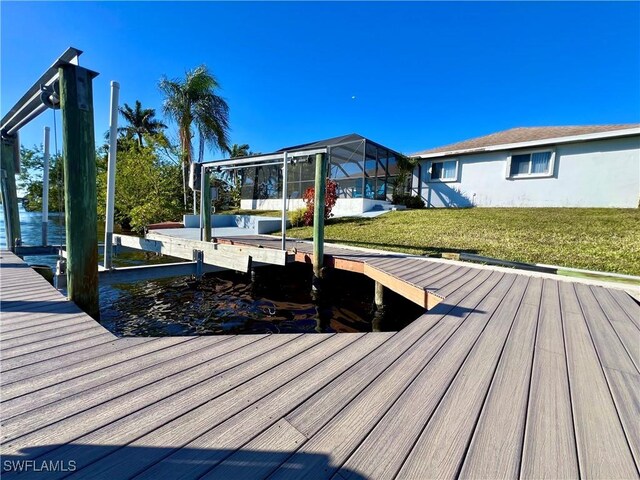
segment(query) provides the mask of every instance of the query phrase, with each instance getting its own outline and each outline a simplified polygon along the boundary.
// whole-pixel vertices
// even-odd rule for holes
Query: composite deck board
[[[34,308],[27,312],[12,313],[10,318],[6,315],[2,315],[2,320],[0,330],[2,334],[19,330],[49,323],[54,323],[83,313],[78,308],[73,302],[68,301],[65,306],[59,307],[56,312],[50,312],[45,309],[42,311]]]
[[[567,354],[567,360],[580,474],[587,478],[627,479],[638,477],[638,472],[609,388],[606,381],[602,368],[572,283],[562,282],[559,285]]]
[[[361,338],[362,334],[335,335],[309,348],[295,358],[291,358],[239,387],[231,394],[223,395],[136,440],[130,446],[137,447],[162,446],[176,449],[174,455],[167,456],[157,450],[151,453],[142,461],[136,460],[138,472],[131,469],[127,452],[116,452],[113,458],[107,458],[87,470],[92,475],[114,474],[120,477],[138,473],[138,478],[165,478],[169,479],[192,478],[203,471],[198,473],[198,457],[193,458],[191,453],[198,450],[191,442],[208,434],[212,428],[246,408],[253,409],[252,405],[256,402],[305,373],[317,367],[327,356],[337,354]],[[180,449],[186,449],[187,456],[180,455]],[[181,463],[177,469],[175,463]]]
[[[51,372],[54,376],[56,370],[60,370],[64,372],[67,368],[74,368],[74,366],[83,362],[99,362],[103,357],[108,358],[112,355],[120,350],[125,349],[159,339],[140,337],[137,338],[131,337],[129,338],[123,338],[87,349],[82,350],[58,357],[49,359],[36,363],[6,371],[3,370],[0,376],[0,380],[3,387],[3,401],[4,399],[4,387],[12,384],[18,382],[24,383],[29,388],[30,381],[26,383],[26,380]]]
[[[51,340],[80,332],[86,330],[101,330],[101,326],[84,321],[82,322],[76,322],[70,325],[62,326],[52,330],[38,331],[26,336],[21,336],[5,339],[3,338],[0,351],[8,355],[13,355],[15,351],[19,352],[23,350],[39,349],[39,344],[46,345],[50,344]],[[22,346],[22,350],[17,348]]]
[[[325,259],[345,260],[340,269],[366,264],[426,292],[434,292],[444,300],[398,333],[218,336],[201,338],[117,338],[83,313],[12,253],[0,251],[0,349],[2,353],[2,459],[77,460],[79,478],[137,476],[141,478],[403,478],[412,476],[478,478],[572,478],[579,477],[638,478],[640,451],[640,372],[640,306],[624,291],[511,274],[416,256],[363,251],[326,244]],[[225,242],[280,249],[280,238],[255,236]],[[310,259],[312,243],[289,240],[286,247]],[[15,478],[43,478],[39,472]],[[70,472],[57,472],[48,478],[62,478]]]
[[[640,331],[630,319],[622,312],[619,309],[616,302],[605,288],[591,287],[591,291],[598,304],[602,309],[635,365],[637,373],[640,373]]]
[[[42,324],[29,326],[20,329],[7,332],[5,331],[2,332],[2,339],[3,345],[7,340],[17,339],[21,337],[25,337],[24,340],[28,340],[29,337],[35,334],[46,333],[57,331],[62,328],[83,324],[87,322],[86,315],[78,314],[77,315]]]
[[[531,382],[520,472],[522,478],[577,478],[579,474],[568,380],[558,286],[558,281],[544,280],[533,361]]]
[[[221,354],[236,353],[235,347],[243,342],[250,344],[253,339],[248,336],[241,340],[213,344],[206,348],[208,341],[204,338],[202,348],[192,351],[191,342],[183,342],[150,357],[149,364],[145,368],[137,369],[137,364],[142,362],[133,362],[132,371],[107,371],[105,375],[89,376],[88,380],[82,377],[58,384],[18,402],[8,401],[5,409],[15,414],[14,409],[20,409],[25,411],[3,421],[3,430],[1,436],[3,442],[17,437],[20,432],[31,432],[65,419],[72,418],[80,412],[86,412],[110,400],[135,391],[139,393],[145,389],[159,388],[158,381],[174,380],[171,389],[182,383],[181,375],[187,378],[195,371],[209,373],[214,370],[213,364]],[[219,368],[223,361],[214,365]],[[229,362],[237,363],[236,359]]]
[[[56,337],[26,343],[0,350],[0,359],[3,361],[45,350],[52,349],[56,347],[92,337],[107,334],[101,326],[95,324],[93,325],[83,325],[80,330],[69,333],[64,333]]]
[[[113,476],[118,478],[129,477],[149,467],[229,416],[237,412],[296,376],[303,371],[320,362],[322,358],[338,351],[350,342],[356,340],[353,335],[307,335],[290,342],[279,349],[268,352],[254,363],[256,368],[249,377],[250,368],[240,369],[237,382],[228,385],[223,377],[221,388],[214,388],[207,384],[186,389],[178,393],[167,402],[150,406],[136,418],[141,422],[138,427],[146,430],[144,434],[131,437],[125,449],[116,449],[107,456],[88,465],[83,475],[93,478]],[[95,432],[80,440],[82,444],[95,443]],[[127,436],[137,431],[128,424]],[[83,455],[82,464],[89,463],[89,456]]]
[[[59,356],[70,354],[74,355],[78,352],[81,352],[86,349],[99,345],[118,341],[111,333],[100,333],[97,335],[70,343],[68,343],[50,349],[42,350],[7,359],[2,359],[1,362],[3,372],[17,368],[26,367],[32,364],[42,362],[47,362]]]
[[[413,274],[400,276],[406,282],[416,285],[421,285],[422,282],[427,286],[431,287],[431,282],[456,271],[456,267],[444,264],[439,265],[435,263],[431,265],[427,264],[420,270]]]
[[[171,338],[132,337],[108,343],[46,361],[7,371],[3,371],[0,377],[2,388],[2,401],[8,400],[19,391],[24,393],[38,389],[49,384],[55,383],[62,377],[67,378],[82,369],[87,365],[92,368],[98,369],[100,365],[109,362],[110,356],[122,350],[153,342],[161,349],[160,345],[173,343]],[[130,356],[127,351],[122,355]]]
[[[474,328],[454,330],[463,324],[463,318],[453,318],[450,325],[437,332],[433,329],[419,342],[401,356],[332,419],[317,431],[310,430],[301,415],[285,417],[293,426],[310,439],[273,474],[273,478],[284,479],[299,475],[311,479],[331,477],[337,468],[329,469],[320,464],[306,460],[301,468],[291,469],[292,465],[301,463],[301,459],[310,456],[318,460],[326,456],[339,465],[346,461],[368,434],[396,402],[451,337],[459,332],[469,333],[468,338],[474,341]],[[498,292],[498,303],[511,285],[513,278],[505,278],[502,283],[498,283],[494,290],[491,285],[485,284],[473,292],[468,298],[474,297],[479,302],[478,309],[490,309],[490,305],[483,303],[484,296],[492,303],[492,291]],[[481,322],[467,322],[468,325],[476,327]],[[437,325],[444,325],[443,321]]]
[[[435,348],[445,342],[462,321],[459,317],[464,317],[468,307],[460,307],[453,296],[449,305],[438,306],[389,340],[385,345],[385,349],[373,353],[367,360],[356,364],[328,385],[323,388],[285,417],[303,433],[309,436],[313,435],[375,380],[411,349]],[[466,304],[473,308],[481,301],[483,294],[497,282],[502,275],[497,275],[487,281],[486,277],[481,277],[464,292],[459,292]],[[464,293],[473,295],[468,297]],[[481,284],[485,280],[485,285]]]
[[[638,314],[640,307],[640,303],[632,298],[629,294],[620,290],[616,289],[608,289],[609,294],[614,298],[619,305],[621,309],[625,312],[632,322],[640,329],[640,315]]]
[[[429,401],[430,406],[429,411],[438,404],[431,417],[398,472],[399,478],[450,478],[456,475],[464,459],[464,455],[485,398],[499,358],[520,306],[529,279],[518,276],[508,290],[487,298],[485,312],[478,315],[477,323],[479,332],[470,335],[471,350],[455,375],[452,368],[450,375],[453,379],[446,392],[438,392],[437,396],[444,394],[439,404],[435,399]],[[471,325],[462,327],[471,330]]]
[[[460,478],[518,478],[520,471],[520,467],[533,355],[543,281],[539,278],[532,278],[514,321],[514,325],[506,344],[473,436],[460,473]]]
[[[473,311],[467,314],[466,318],[459,320],[459,327],[404,392],[346,462],[338,473],[338,477],[351,478],[356,473],[373,478],[393,478],[398,471],[440,400],[449,386],[452,377],[458,370],[480,334],[486,322],[492,315],[492,310],[501,301],[487,294]],[[497,288],[504,292],[504,287],[508,287],[514,279],[504,277],[501,284],[497,284]],[[414,408],[418,404],[420,409]]]
[[[10,385],[3,389],[3,410],[0,415],[3,420],[24,412],[32,412],[37,408],[89,389],[143,370],[173,359],[179,361],[183,360],[182,355],[196,353],[213,344],[223,340],[222,338],[210,338],[199,340],[188,338],[173,337],[168,341],[147,343],[102,359],[99,363],[92,360],[84,363],[75,368],[68,368],[55,373],[49,372],[36,378],[31,378],[26,382]]]
[[[284,421],[289,425],[283,418],[287,413],[333,379],[377,349],[393,334],[381,333],[369,333],[301,375],[194,440],[146,472],[144,476],[149,477],[153,472],[171,478],[190,478],[205,473],[229,456],[234,451],[244,448],[249,439],[253,445],[261,444],[272,437],[271,432],[278,432],[280,428],[276,427],[263,434],[266,429]],[[256,441],[250,440],[257,437]]]
[[[179,408],[188,410],[195,407],[192,402],[181,400],[196,391],[210,397],[230,390],[270,368],[271,364],[264,361],[265,356],[271,354],[280,346],[286,351],[297,351],[316,339],[304,339],[289,335],[268,336],[261,340],[237,337],[253,348],[240,348],[229,352],[228,343],[223,351],[219,343],[211,347],[212,360],[203,364],[163,378],[140,388],[123,389],[126,393],[115,397],[107,392],[101,391],[104,400],[93,407],[72,415],[47,427],[26,434],[3,446],[3,451],[15,453],[33,443],[40,444],[43,453],[58,448],[53,442],[69,443],[80,438],[80,443],[91,443],[92,439],[100,439],[104,445],[116,436],[121,442],[132,436],[143,434],[177,416]],[[156,406],[163,415],[149,416],[146,407]],[[76,451],[75,455],[80,454],[89,462],[91,455]],[[139,434],[136,428],[144,431]],[[155,425],[152,420],[159,422]]]
[[[593,296],[591,290],[585,285],[576,285],[575,288],[579,302],[583,312],[606,379],[613,398],[630,447],[634,456],[636,465],[640,470],[640,376],[627,352],[623,347],[619,338]]]

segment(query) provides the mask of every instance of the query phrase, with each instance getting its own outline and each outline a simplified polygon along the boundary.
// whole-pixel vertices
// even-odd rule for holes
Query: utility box
[[[218,187],[211,187],[210,190],[210,199],[213,201],[217,201],[218,199]]]

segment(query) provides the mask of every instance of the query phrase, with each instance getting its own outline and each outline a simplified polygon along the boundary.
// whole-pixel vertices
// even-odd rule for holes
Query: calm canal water
[[[222,334],[393,331],[403,328],[422,312],[421,308],[388,291],[384,313],[373,310],[373,282],[361,275],[348,272],[332,271],[328,279],[324,299],[315,303],[311,297],[311,270],[308,265],[294,264],[286,267],[260,267],[252,280],[249,274],[226,272],[206,276],[200,283],[184,277],[150,281],[100,286],[101,323],[117,336],[209,335]],[[27,212],[21,207],[20,211],[23,245],[37,245],[41,243],[41,213]],[[64,217],[53,212],[49,217],[49,241],[56,245],[64,243]],[[158,262],[159,256],[137,253],[118,256],[114,261],[116,266],[127,266]],[[57,256],[24,257],[27,263],[45,265],[55,268]],[[6,246],[4,223],[0,208],[0,245]],[[104,235],[99,227],[99,239]]]

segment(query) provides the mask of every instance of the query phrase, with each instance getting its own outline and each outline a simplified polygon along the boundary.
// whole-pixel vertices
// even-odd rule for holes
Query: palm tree
[[[159,88],[164,94],[163,110],[166,116],[176,122],[178,127],[184,178],[184,194],[186,206],[186,172],[193,160],[192,137],[193,139],[192,125],[196,128],[199,135],[199,156],[201,161],[204,153],[204,147],[207,142],[222,151],[228,151],[229,134],[229,108],[225,100],[216,94],[216,90],[220,88],[218,81],[208,70],[206,66],[202,65],[186,73],[185,79],[170,80],[163,76],[159,83]]]
[[[118,109],[120,113],[128,123],[127,126],[119,128],[119,132],[131,138],[136,137],[139,146],[143,147],[143,135],[155,135],[161,133],[167,126],[160,121],[155,119],[155,109],[147,108],[142,108],[140,100],[136,100],[134,109],[126,103]]]
[[[247,144],[243,144],[241,145],[237,144],[233,144],[229,150],[230,158],[245,157],[249,155],[250,155],[250,146]]]

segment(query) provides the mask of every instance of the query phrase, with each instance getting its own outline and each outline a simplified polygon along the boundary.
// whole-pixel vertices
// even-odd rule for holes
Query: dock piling
[[[21,244],[21,233],[15,176],[16,172],[16,158],[18,135],[2,136],[0,158],[1,156],[2,186],[1,190],[5,224],[5,231],[7,248],[14,252],[16,245]]]
[[[317,153],[315,157],[316,164],[315,167],[315,184],[314,207],[313,238],[313,272],[312,291],[316,292],[321,289],[323,273],[324,241],[324,231],[325,197],[327,169],[326,153]]]
[[[68,297],[94,319],[99,319],[98,274],[97,221],[96,172],[93,109],[92,80],[96,73],[72,64],[65,64],[59,67],[61,99],[62,125],[64,149],[63,161],[65,184],[65,209],[67,256],[67,287]]]
[[[384,288],[383,284],[377,281],[375,281],[374,286],[374,301],[376,309],[383,309],[384,307]]]

